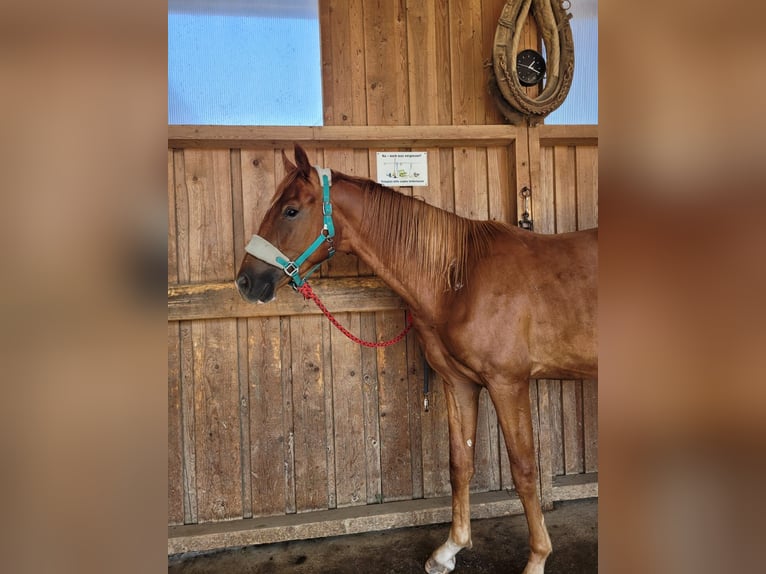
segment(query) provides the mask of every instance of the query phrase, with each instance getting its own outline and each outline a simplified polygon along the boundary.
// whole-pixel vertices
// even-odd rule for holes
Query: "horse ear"
[[[294,146],[294,153],[297,164],[297,166],[301,173],[305,178],[309,178],[311,171],[311,165],[309,161],[308,157],[304,149],[300,145],[296,143]]]
[[[281,153],[282,153],[283,164],[285,172],[286,173],[290,173],[297,168],[296,167],[291,161],[290,161],[285,153],[284,148]]]

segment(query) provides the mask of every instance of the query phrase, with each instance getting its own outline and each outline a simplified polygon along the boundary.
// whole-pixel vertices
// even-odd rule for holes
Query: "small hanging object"
[[[524,199],[524,211],[522,214],[522,218],[518,222],[518,226],[526,230],[533,231],[533,222],[530,217],[529,208],[529,199],[531,195],[531,189],[525,185],[519,193],[519,196]]]

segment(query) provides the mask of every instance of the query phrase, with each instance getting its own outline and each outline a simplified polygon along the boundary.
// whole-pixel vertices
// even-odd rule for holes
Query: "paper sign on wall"
[[[428,174],[427,151],[420,152],[377,152],[377,180],[379,184],[390,186],[428,186]]]

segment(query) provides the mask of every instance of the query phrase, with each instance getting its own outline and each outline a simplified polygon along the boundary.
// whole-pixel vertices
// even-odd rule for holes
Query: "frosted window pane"
[[[274,2],[199,2],[179,0],[169,3],[168,25],[168,124],[233,125],[322,125],[321,68],[318,11],[316,0],[286,1],[274,8]],[[261,9],[259,4],[272,6]]]
[[[544,124],[572,125],[577,124],[598,124],[598,0],[571,0],[570,12],[573,16],[570,22],[572,30],[575,49],[575,67],[572,85],[566,99],[561,106],[546,117]]]

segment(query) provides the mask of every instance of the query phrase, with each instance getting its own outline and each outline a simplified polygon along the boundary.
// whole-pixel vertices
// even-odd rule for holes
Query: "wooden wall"
[[[295,514],[388,502],[438,498],[449,494],[446,410],[440,380],[432,381],[432,409],[422,412],[423,358],[413,335],[388,350],[363,349],[348,341],[298,295],[286,289],[272,305],[247,305],[235,293],[233,280],[248,238],[254,233],[282,174],[281,150],[301,141],[313,162],[351,174],[375,177],[375,151],[413,149],[429,151],[429,187],[401,189],[463,216],[517,222],[521,188],[532,187],[532,214],[537,232],[553,233],[597,225],[597,129],[593,126],[507,127],[486,91],[487,61],[502,1],[320,1],[325,126],[315,128],[175,126],[169,127],[168,172],[169,235],[168,240],[168,516],[171,526]],[[585,477],[592,486],[597,468],[596,390],[593,381],[537,381],[531,386],[544,502],[594,493],[594,489],[574,488],[555,477]],[[388,338],[404,326],[403,304],[354,257],[339,255],[323,267],[314,286],[345,325],[365,338]],[[473,492],[493,492],[512,488],[508,461],[491,404],[483,392]]]

